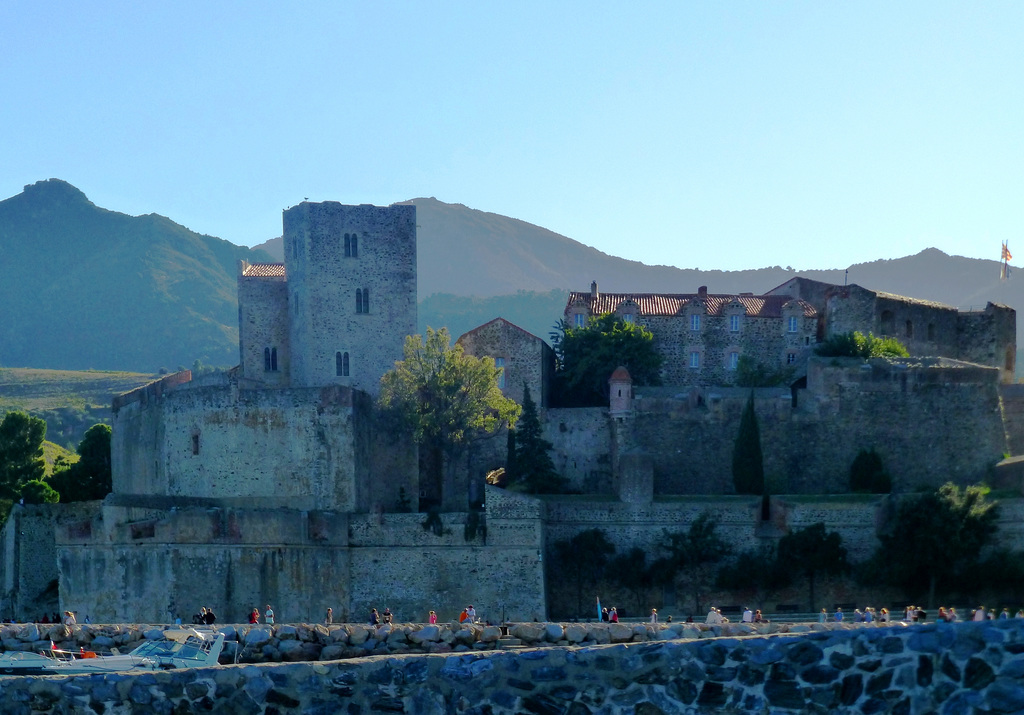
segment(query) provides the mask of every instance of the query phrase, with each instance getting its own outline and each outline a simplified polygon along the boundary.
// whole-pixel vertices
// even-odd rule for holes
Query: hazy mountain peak
[[[48,203],[60,203],[65,204],[76,203],[93,205],[80,189],[61,179],[52,178],[26,185],[21,195],[24,199],[34,201],[44,201]]]

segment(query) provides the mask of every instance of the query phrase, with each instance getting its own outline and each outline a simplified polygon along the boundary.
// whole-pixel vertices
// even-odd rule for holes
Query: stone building
[[[97,509],[56,527],[55,540],[62,601],[99,619],[163,621],[210,605],[225,620],[238,622],[253,607],[272,602],[283,620],[318,620],[329,605],[339,617],[361,620],[371,607],[389,606],[406,620],[423,619],[429,607],[440,613],[472,603],[492,618],[499,608],[519,619],[544,618],[540,523],[522,518],[515,498],[491,500],[484,515],[458,510],[425,524],[418,501],[443,501],[419,480],[418,452],[410,437],[380,423],[374,402],[381,376],[401,358],[405,338],[416,328],[416,230],[414,205],[351,206],[303,203],[284,212],[284,264],[241,264],[238,282],[240,364],[226,375],[194,381],[186,370],[116,398],[112,438],[113,492]]]
[[[492,357],[496,367],[503,371],[499,379],[499,386],[505,396],[521,404],[523,400],[524,387],[529,389],[532,398],[540,409],[547,407],[550,383],[554,370],[554,354],[550,346],[541,339],[506,320],[499,317],[464,334],[456,342],[464,347],[466,354],[476,357]]]
[[[814,306],[798,297],[779,295],[756,296],[752,294],[724,295],[709,294],[704,286],[692,294],[600,293],[595,281],[589,293],[570,292],[564,314],[568,325],[581,328],[589,317],[612,313],[629,322],[635,322],[649,329],[653,335],[655,349],[663,356],[662,379],[665,384],[681,386],[707,386],[733,383],[741,358],[745,357],[770,369],[803,362],[816,341],[818,313]]]
[[[1013,308],[990,303],[981,311],[960,311],[952,306],[863,288],[857,285],[839,286],[797,277],[768,292],[772,295],[784,295],[803,300],[814,306],[822,321],[818,339],[855,330],[885,337],[894,337],[906,346],[911,355],[946,357],[998,368],[1002,382],[1007,383],[1014,381],[1016,342],[1016,317]]]

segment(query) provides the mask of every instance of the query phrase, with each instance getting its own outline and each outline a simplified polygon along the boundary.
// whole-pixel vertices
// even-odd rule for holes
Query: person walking
[[[333,611],[331,607],[328,607],[326,613],[324,622],[327,626],[333,624]]]
[[[274,625],[275,621],[275,615],[273,610],[270,604],[267,604],[265,607],[264,617],[265,623],[270,625]]]
[[[434,610],[430,610],[428,616],[428,620],[429,624],[433,625],[437,623],[437,616]]]

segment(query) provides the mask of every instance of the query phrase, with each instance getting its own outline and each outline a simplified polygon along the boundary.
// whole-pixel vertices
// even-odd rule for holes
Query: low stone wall
[[[245,665],[182,671],[66,677],[3,678],[0,693],[0,711],[13,715],[35,713],[124,712],[333,713],[341,712],[470,713],[635,713],[718,712],[909,713],[1018,712],[1024,708],[1024,621],[1015,619],[991,622],[855,628],[834,624],[803,626],[810,633],[740,638],[710,638],[523,650],[392,656],[316,663]],[[557,624],[529,624],[553,636]]]

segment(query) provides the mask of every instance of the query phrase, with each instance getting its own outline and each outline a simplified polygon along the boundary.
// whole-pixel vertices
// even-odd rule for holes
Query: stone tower
[[[416,220],[415,205],[374,206],[370,205],[348,206],[336,202],[304,203],[284,211],[284,245],[287,274],[290,363],[290,382],[293,387],[315,387],[336,384],[347,385],[377,395],[380,379],[401,358],[405,337],[417,331]]]

